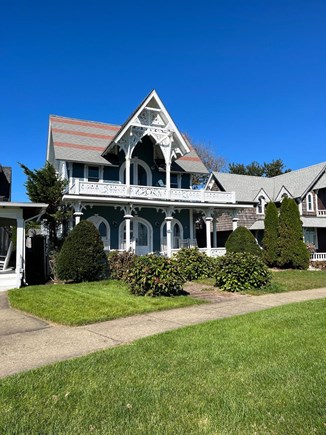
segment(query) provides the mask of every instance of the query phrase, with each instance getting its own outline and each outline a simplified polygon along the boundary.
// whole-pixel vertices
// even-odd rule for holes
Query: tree
[[[105,278],[108,271],[108,265],[106,255],[104,251],[104,247],[99,232],[91,222],[84,220],[77,224],[65,240],[56,261],[56,269],[59,279],[66,281],[80,282],[85,281],[93,281]]]
[[[218,156],[212,146],[208,145],[204,143],[193,143],[193,142],[189,135],[185,134],[186,139],[188,143],[192,146],[207,169],[208,169],[209,173],[214,172],[220,171],[225,168],[226,164],[225,160],[222,156]],[[193,174],[193,185],[205,185],[208,179],[209,175],[203,174]]]
[[[49,233],[49,238],[50,250],[55,250],[59,247],[58,232],[58,228],[61,224],[65,229],[68,220],[72,214],[70,207],[62,202],[62,198],[67,186],[67,180],[63,180],[59,178],[54,167],[51,163],[47,162],[46,163],[43,168],[36,170],[31,170],[23,164],[19,163],[24,172],[27,177],[27,180],[25,184],[28,196],[32,202],[36,202],[47,203],[48,205],[43,222]]]
[[[280,211],[279,224],[278,250],[279,254],[278,259],[278,265],[283,268],[306,269],[309,265],[310,254],[306,246],[303,241],[303,234],[298,207],[295,201],[292,199],[285,197],[282,202]]]
[[[236,174],[256,176],[272,177],[286,173],[291,171],[291,169],[285,169],[285,163],[280,159],[276,159],[278,160],[273,160],[269,163],[265,162],[261,164],[255,161],[247,165],[240,163],[229,163],[229,173]]]
[[[265,227],[263,240],[262,242],[264,250],[263,251],[263,258],[265,262],[268,266],[273,267],[277,265],[278,253],[278,240],[279,226],[278,211],[274,202],[269,202],[266,208],[265,221],[264,219]]]
[[[230,235],[227,240],[225,245],[227,253],[235,253],[239,252],[243,253],[246,252],[255,255],[259,257],[261,256],[261,250],[256,241],[253,235],[247,228],[241,226],[234,230]]]

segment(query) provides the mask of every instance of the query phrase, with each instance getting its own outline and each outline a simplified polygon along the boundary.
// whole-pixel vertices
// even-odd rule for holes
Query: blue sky
[[[288,168],[296,169],[326,160],[326,1],[288,0],[277,1],[259,0],[176,1],[155,2],[151,1],[115,2],[101,0],[55,1],[11,1],[2,4],[0,23],[0,164],[13,167],[13,201],[26,201],[23,173],[16,161],[21,162],[34,169],[44,165],[49,114],[120,124],[124,121],[151,89],[156,89],[180,130],[189,134],[195,142],[206,143],[229,162],[269,161],[281,157]]]

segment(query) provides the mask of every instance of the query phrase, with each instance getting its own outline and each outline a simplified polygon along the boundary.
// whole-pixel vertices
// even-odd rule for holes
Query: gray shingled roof
[[[326,228],[326,219],[322,219],[317,217],[301,217],[302,225],[303,227],[312,228]]]
[[[275,201],[283,186],[287,189],[294,198],[298,198],[304,196],[312,187],[316,188],[320,188],[326,184],[325,174],[321,175],[326,169],[326,161],[318,164],[290,172],[271,178],[252,176],[216,172],[214,172],[214,175],[225,191],[235,191],[237,200],[241,202],[254,202],[259,192],[263,189],[271,200]]]
[[[101,155],[121,127],[116,125],[70,118],[60,117],[62,116],[50,115],[51,134],[54,150],[54,157],[58,160],[71,161],[103,165],[110,165],[112,164]],[[172,170],[177,171],[195,173],[208,173],[206,168],[198,156],[194,149],[190,146],[191,152],[175,161]]]

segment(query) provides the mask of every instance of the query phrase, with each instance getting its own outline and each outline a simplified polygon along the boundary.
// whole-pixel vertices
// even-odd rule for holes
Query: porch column
[[[211,223],[213,219],[213,218],[209,216],[205,218],[206,228],[206,241],[207,255],[210,256],[211,256]]]
[[[170,199],[171,183],[171,165],[172,164],[168,163],[166,165],[166,184],[167,194],[167,198]]]
[[[167,216],[166,218],[165,216],[166,227],[167,245],[167,257],[169,257],[169,259],[172,255],[172,225],[171,225],[173,218],[172,216]]]
[[[217,248],[217,221],[216,217],[214,217],[213,222],[213,247],[216,248]]]
[[[17,288],[21,287],[21,282],[24,269],[24,263],[25,257],[24,252],[25,224],[23,219],[21,218],[17,218],[17,225],[16,248],[16,267],[15,271],[16,275],[16,284]]]
[[[189,209],[189,231],[190,243],[190,247],[194,246],[193,245],[194,235],[194,230],[193,213],[193,209]]]
[[[240,220],[236,217],[235,216],[232,220],[232,227],[234,232],[237,228],[238,226],[238,220]]]
[[[126,242],[125,249],[127,252],[130,251],[131,247],[131,239],[130,235],[131,223],[131,219],[134,217],[130,214],[126,214],[124,217],[125,221],[126,239]]]
[[[126,158],[126,168],[125,166],[126,174],[126,183],[127,193],[129,196],[130,192],[130,174],[131,160],[129,155],[127,153]]]
[[[79,212],[75,212],[74,214],[75,220],[75,225],[78,225],[80,221],[82,216],[83,216],[83,212],[77,211]]]

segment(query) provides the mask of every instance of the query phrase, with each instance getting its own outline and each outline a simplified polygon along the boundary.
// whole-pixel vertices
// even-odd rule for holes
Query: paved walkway
[[[0,297],[0,378],[62,360],[84,355],[96,351],[131,342],[140,338],[191,325],[267,309],[290,303],[316,299],[326,298],[326,288],[321,289],[255,296],[243,296],[207,304],[140,315],[78,327],[66,327],[49,324],[9,308],[4,292]]]

